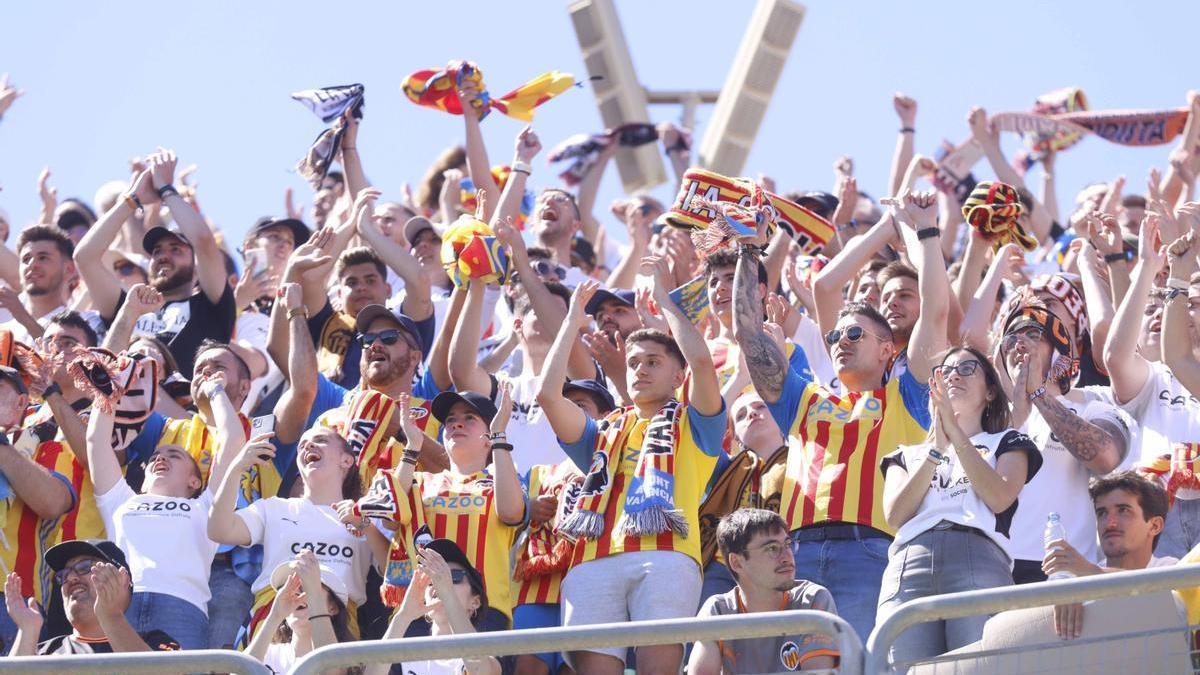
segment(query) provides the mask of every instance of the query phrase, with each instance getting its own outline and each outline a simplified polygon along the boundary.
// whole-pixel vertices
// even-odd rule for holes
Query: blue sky
[[[367,108],[359,143],[369,179],[389,197],[398,197],[402,182],[417,182],[433,156],[462,137],[462,119],[408,103],[399,89],[405,75],[463,57],[478,62],[493,93],[499,94],[551,68],[586,75],[564,2],[442,2],[431,3],[204,2],[200,3],[21,3],[6,8],[0,65],[26,93],[0,122],[0,201],[18,229],[38,213],[36,177],[48,165],[60,195],[91,198],[100,183],[127,176],[127,159],[162,145],[176,149],[182,164],[198,163],[199,198],[207,215],[237,238],[258,216],[281,213],[284,189],[291,185],[305,201],[310,193],[291,168],[321,127],[318,119],[288,96],[294,90],[354,82],[366,84]],[[975,103],[994,111],[1028,109],[1037,95],[1070,84],[1084,88],[1094,109],[1182,107],[1187,89],[1198,87],[1193,28],[1200,23],[1200,2],[988,3],[868,3],[813,0],[745,171],[773,175],[782,189],[831,189],[833,160],[844,153],[854,157],[860,187],[879,197],[886,179],[898,123],[890,94],[899,89],[919,99],[917,150],[931,153],[941,138],[966,138],[965,112]],[[640,79],[650,88],[720,88],[754,3],[695,0],[684,3],[618,0],[618,10]],[[1091,138],[1060,156],[1058,164],[1060,203],[1066,205],[1082,185],[1124,174],[1141,191],[1149,166],[1164,165],[1169,147],[1133,150]],[[601,125],[590,91],[572,91],[540,108],[534,125],[548,148],[572,133],[598,131]],[[485,120],[484,129],[493,163],[508,162],[520,123],[496,114]],[[541,157],[535,162],[534,187],[557,184],[555,173]],[[621,189],[612,167],[602,187],[599,214]],[[677,107],[652,107],[654,121],[678,117]],[[663,184],[655,193],[669,201],[675,187]],[[710,109],[699,109],[697,138]]]

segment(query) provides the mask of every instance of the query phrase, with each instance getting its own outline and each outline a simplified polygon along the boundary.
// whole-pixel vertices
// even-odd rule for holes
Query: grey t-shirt
[[[819,656],[833,656],[836,660],[838,656],[832,637],[816,634],[719,641],[718,645],[722,657],[723,673],[751,675],[801,670],[810,659]],[[834,600],[826,588],[808,581],[798,580],[793,588],[786,593],[786,598],[781,597],[779,610],[818,610],[836,614]],[[703,617],[745,613],[739,590],[735,588],[728,592],[710,597],[700,609],[698,616]]]

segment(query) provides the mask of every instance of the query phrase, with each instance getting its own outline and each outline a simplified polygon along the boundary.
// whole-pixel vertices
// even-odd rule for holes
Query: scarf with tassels
[[[1146,475],[1163,481],[1169,498],[1169,504],[1173,504],[1177,491],[1181,488],[1200,491],[1200,442],[1179,442],[1173,444],[1171,454],[1158,456],[1138,466],[1136,470]]]
[[[674,506],[674,463],[682,406],[677,400],[671,399],[649,420],[635,472],[626,492],[623,516],[614,529],[619,535],[636,537],[659,534],[670,531],[683,537],[688,536],[688,526],[685,515]],[[599,423],[597,445],[589,471],[582,484],[574,507],[559,525],[559,532],[577,539],[599,539],[605,532],[604,514],[610,497],[614,474],[631,435],[640,422],[634,408],[626,407],[612,412]]]
[[[556,525],[565,514],[566,505],[573,502],[578,490],[570,489],[581,484],[582,476],[572,462],[566,461],[553,466],[536,466],[531,468],[528,489],[529,500],[545,496],[554,496],[559,501],[554,520],[543,522],[530,522],[528,527],[520,535],[514,548],[513,579],[520,581],[526,581],[546,575],[563,572],[567,569],[572,549],[572,542],[557,531]]]

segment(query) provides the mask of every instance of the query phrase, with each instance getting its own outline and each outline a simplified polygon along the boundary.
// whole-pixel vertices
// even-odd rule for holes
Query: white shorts
[[[570,569],[561,584],[561,606],[564,626],[569,626],[690,617],[694,617],[699,609],[702,576],[697,563],[687,555],[676,551],[640,551],[621,553],[583,563]],[[626,648],[617,647],[588,650],[613,656],[625,662]]]

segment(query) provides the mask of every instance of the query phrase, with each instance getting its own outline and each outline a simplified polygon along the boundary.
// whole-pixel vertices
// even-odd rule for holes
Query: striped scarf
[[[1171,454],[1158,456],[1153,459],[1138,466],[1137,470],[1145,475],[1164,481],[1169,498],[1169,503],[1173,504],[1177,492],[1180,488],[1200,490],[1200,476],[1197,471],[1200,467],[1200,442],[1179,442],[1173,444]]]
[[[514,548],[513,578],[517,580],[527,580],[546,575],[565,571],[568,565],[572,546],[571,541],[558,532],[555,523],[561,521],[566,505],[573,503],[571,487],[578,485],[581,477],[576,467],[569,461],[563,461],[544,474],[530,474],[529,499],[535,499],[542,496],[554,496],[559,500],[558,517],[548,522],[530,522],[528,527],[523,530]]]
[[[688,535],[688,526],[685,516],[674,507],[674,462],[682,405],[672,398],[649,420],[635,472],[625,495],[624,514],[615,529],[624,536],[641,536],[659,534],[670,530],[683,537]],[[604,516],[616,468],[638,422],[636,412],[631,406],[611,412],[600,422],[596,448],[591,466],[580,488],[574,509],[561,521],[559,532],[574,538],[597,539],[603,535],[605,527]]]

